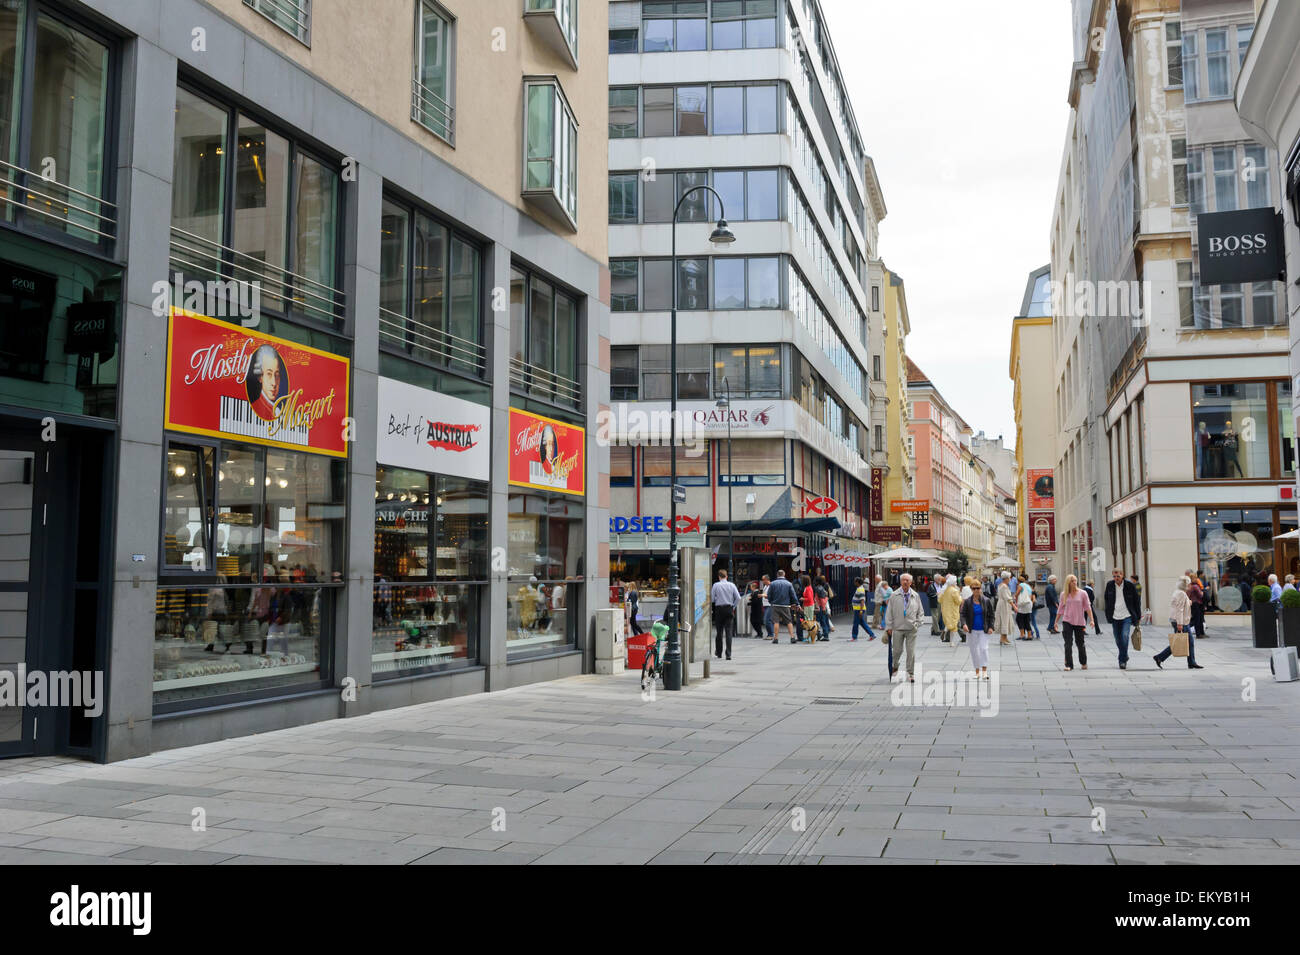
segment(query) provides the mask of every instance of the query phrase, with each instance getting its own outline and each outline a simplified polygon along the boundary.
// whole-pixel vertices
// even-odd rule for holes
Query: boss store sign
[[[1284,274],[1284,253],[1281,216],[1271,208],[1250,209],[1215,213],[1201,213],[1197,218],[1200,271],[1200,282],[1202,286],[1278,280]]]

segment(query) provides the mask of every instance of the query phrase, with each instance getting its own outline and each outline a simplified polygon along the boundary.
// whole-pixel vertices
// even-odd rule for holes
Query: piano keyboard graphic
[[[222,432],[305,446],[309,445],[309,429],[304,426],[293,428],[280,428],[273,435],[269,431],[269,423],[254,413],[248,400],[225,396],[221,396],[219,428]]]

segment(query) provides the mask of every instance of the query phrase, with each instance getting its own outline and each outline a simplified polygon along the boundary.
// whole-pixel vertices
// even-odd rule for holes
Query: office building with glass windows
[[[830,554],[866,555],[871,495],[870,314],[873,304],[870,276],[884,204],[817,0],[698,0],[691,2],[614,2],[609,4],[609,243],[611,282],[611,392],[615,445],[611,449],[610,578],[639,581],[643,614],[658,615],[656,597],[668,575],[670,308],[678,306],[677,399],[688,446],[678,449],[677,469],[686,502],[677,506],[679,543],[716,548],[718,568],[732,560],[740,583],[794,564],[801,547],[808,569],[828,568],[838,595],[847,598],[850,569]],[[717,219],[725,218],[736,240],[723,250],[709,244]],[[678,200],[675,263],[672,259],[673,219]]]
[[[103,673],[104,711],[10,706],[0,720],[0,755],[66,753],[109,761],[182,745],[590,671],[590,612],[606,600],[606,452],[596,445],[594,421],[607,386],[608,274],[606,269],[605,8],[572,0],[376,0],[366,8],[301,0],[170,0],[166,4],[18,0],[0,6],[6,156],[0,157],[0,262],[6,311],[0,348],[0,484],[4,514],[0,669]]]

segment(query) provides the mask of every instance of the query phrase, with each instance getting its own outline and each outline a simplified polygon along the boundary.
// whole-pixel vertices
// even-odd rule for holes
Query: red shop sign
[[[823,515],[828,515],[834,512],[838,508],[838,504],[832,499],[828,497],[818,497],[805,502],[804,506],[806,510]]]
[[[512,408],[509,413],[510,445],[508,471],[508,480],[511,485],[558,491],[579,496],[585,495],[585,431],[582,427]]]
[[[166,378],[165,429],[216,437],[228,437],[259,444],[347,457],[344,422],[349,408],[349,359],[183,310],[172,308],[170,317]]]

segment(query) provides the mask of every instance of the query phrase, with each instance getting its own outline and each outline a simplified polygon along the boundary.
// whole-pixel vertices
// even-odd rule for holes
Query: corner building
[[[14,2],[0,10],[9,122],[0,243],[8,308],[0,381],[6,523],[0,667],[104,671],[108,704],[102,715],[24,709],[0,725],[0,754],[65,753],[111,761],[173,747],[584,672],[592,666],[588,627],[593,600],[606,594],[602,500],[609,459],[593,439],[597,401],[606,391],[605,11],[602,4],[375,0],[360,17],[350,5],[304,0],[170,0],[163,4]]]
[[[677,397],[680,417],[694,428],[700,444],[678,451],[679,545],[717,549],[716,567],[726,567],[734,537],[734,570],[741,585],[763,574],[791,568],[801,547],[810,571],[823,566],[846,607],[854,568],[835,559],[848,552],[866,570],[873,439],[869,384],[875,371],[869,353],[870,272],[885,207],[817,0],[700,0],[696,2],[614,2],[609,4],[609,239],[612,292],[611,363],[611,579],[639,582],[643,616],[661,615],[669,569],[670,459],[670,311],[677,288]],[[737,240],[721,254],[708,239],[719,217],[724,215]],[[836,502],[829,516],[806,505],[823,497]],[[676,227],[677,259],[672,258],[673,210],[684,196]]]

